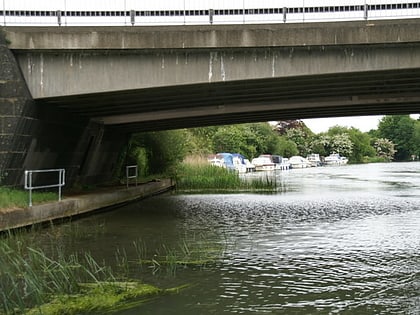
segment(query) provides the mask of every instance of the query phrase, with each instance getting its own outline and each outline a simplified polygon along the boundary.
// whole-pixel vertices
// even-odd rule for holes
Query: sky
[[[315,133],[326,132],[331,127],[338,125],[344,127],[353,127],[358,129],[363,132],[367,132],[373,129],[377,129],[379,122],[383,116],[360,116],[354,117],[341,117],[329,118],[307,119],[303,119],[303,121],[306,125],[309,128]],[[409,115],[414,119],[418,119],[419,115],[418,114]]]

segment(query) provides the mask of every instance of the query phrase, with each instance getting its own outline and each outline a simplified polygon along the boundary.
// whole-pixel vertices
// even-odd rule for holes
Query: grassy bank
[[[268,191],[272,192],[277,190],[277,185],[275,179],[270,177],[263,177],[249,178],[246,180],[241,179],[237,172],[227,170],[227,169],[207,164],[182,164],[178,169],[176,181],[178,191]]]
[[[28,191],[21,190],[17,189],[13,189],[4,187],[0,187],[0,209],[17,207],[20,208],[27,207],[29,203],[29,195]],[[58,196],[57,193],[47,192],[42,192],[36,191],[38,192],[33,192],[32,197],[33,204],[51,201],[58,200]]]

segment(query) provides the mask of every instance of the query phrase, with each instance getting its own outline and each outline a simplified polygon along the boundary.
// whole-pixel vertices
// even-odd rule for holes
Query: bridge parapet
[[[108,49],[121,50],[140,49],[145,50],[168,49],[209,49],[226,48],[237,49],[259,47],[294,47],[338,45],[358,45],[416,43],[420,42],[420,19],[406,19],[402,20],[355,21],[347,22],[249,25],[219,25],[148,27],[23,27],[11,27],[3,28],[12,50],[95,50]]]

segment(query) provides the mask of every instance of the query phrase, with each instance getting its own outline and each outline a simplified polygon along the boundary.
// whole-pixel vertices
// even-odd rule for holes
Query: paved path
[[[127,188],[124,186],[113,188],[108,188],[91,193],[76,195],[68,197],[64,196],[63,200],[54,202],[45,203],[26,208],[6,209],[0,209],[0,231],[3,231],[12,229],[70,217],[84,214],[109,207],[118,206],[136,200],[164,192],[173,188],[175,184],[169,179],[154,181]]]

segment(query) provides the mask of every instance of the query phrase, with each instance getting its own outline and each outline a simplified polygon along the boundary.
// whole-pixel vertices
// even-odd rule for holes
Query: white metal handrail
[[[32,204],[32,190],[58,187],[59,201],[61,201],[62,193],[62,188],[65,184],[65,169],[47,169],[45,170],[27,170],[25,171],[25,175],[24,188],[29,191],[29,205],[31,208]],[[33,176],[31,176],[35,173],[51,173],[53,172],[57,172],[58,174],[58,183],[54,184],[42,185],[38,186],[34,186],[33,180]]]
[[[97,9],[93,10],[56,5],[52,5],[50,9],[37,9],[35,4],[33,9],[15,7],[12,3],[8,5],[4,4],[0,11],[0,15],[3,25],[31,25],[35,26],[54,25],[152,25],[207,24],[221,24],[225,23],[234,24],[244,23],[287,22],[302,22],[344,20],[381,19],[393,18],[420,17],[420,2],[400,1],[396,0],[391,3],[387,1],[380,3],[360,0],[360,3],[329,5],[303,5],[290,6],[264,7],[264,2],[252,7],[237,7],[223,6],[219,8],[205,8],[194,5],[181,7],[173,7],[169,9],[144,8],[131,9],[125,6],[116,6],[111,10],[105,6],[98,5]]]
[[[136,165],[129,165],[131,166],[126,166],[126,184],[128,189],[129,184],[129,180],[135,178],[135,184],[137,187],[138,170],[138,166]],[[133,171],[134,169],[134,173],[133,175]]]

